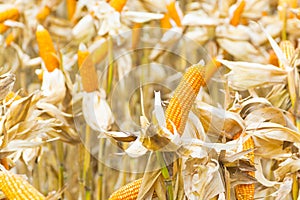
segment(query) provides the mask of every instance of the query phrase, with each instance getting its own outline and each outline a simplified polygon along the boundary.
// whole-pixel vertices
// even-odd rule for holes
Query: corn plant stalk
[[[97,200],[102,200],[103,196],[103,182],[104,166],[102,162],[104,153],[105,142],[105,138],[100,138],[99,140],[99,144],[98,161],[98,165],[97,188]]]
[[[59,164],[58,181],[58,186],[59,190],[63,190],[62,189],[64,185],[64,170],[65,172],[64,165],[64,146],[62,141],[58,141],[57,144],[57,152]],[[62,197],[63,199],[63,195],[62,193]]]
[[[83,170],[80,170],[79,175],[79,199],[84,199],[84,195],[85,191],[84,183]],[[85,149],[83,144],[81,144],[83,143],[79,144],[78,149],[78,155],[79,153],[78,160],[81,167],[82,167],[81,163],[82,164],[84,160]]]
[[[113,57],[113,42],[111,37],[109,37],[108,40],[108,52],[109,66],[107,76],[107,88],[106,93],[109,94],[111,90],[113,79],[113,73],[114,69],[113,71],[114,66]]]
[[[156,153],[157,159],[160,165],[161,165],[161,170],[163,178],[164,176],[164,180],[167,190],[167,199],[169,200],[173,200],[173,195],[172,178],[170,176],[168,169],[162,155],[162,152],[158,151],[156,151]]]
[[[90,166],[90,140],[91,140],[90,136],[91,136],[90,128],[87,124],[86,126],[85,135],[85,140],[84,149],[85,147],[84,158],[83,174],[83,178],[85,190],[85,199],[87,200],[91,199],[90,185],[88,184],[91,182],[90,178],[91,178],[88,174],[91,169]]]

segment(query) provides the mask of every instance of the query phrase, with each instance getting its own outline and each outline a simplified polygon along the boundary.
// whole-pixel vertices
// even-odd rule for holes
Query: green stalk
[[[109,65],[107,77],[107,88],[106,92],[107,94],[110,93],[112,85],[113,77],[113,69],[114,65],[113,58],[113,42],[111,37],[109,37],[108,42],[108,53]]]
[[[169,200],[173,200],[173,193],[172,180],[170,176],[169,172],[166,165],[161,152],[157,151],[156,150],[156,154],[159,164],[160,162],[161,167],[161,171],[163,176],[165,180],[164,180],[167,190],[167,199]]]
[[[84,199],[85,188],[84,187],[84,181],[83,174],[84,174],[83,170],[80,170],[79,174],[79,197],[80,199]],[[79,143],[78,156],[79,154],[78,158],[78,162],[80,166],[80,169],[81,169],[83,161],[84,161],[84,157],[85,149],[83,144],[81,143],[80,145]]]
[[[298,199],[299,187],[297,176],[297,172],[295,172],[295,174],[294,172],[292,176],[293,180],[292,189],[292,194],[293,200],[297,200]]]
[[[90,180],[89,181],[90,177],[88,174],[90,169],[90,151],[89,153],[90,147],[90,135],[91,135],[90,131],[90,127],[87,125],[86,124],[85,139],[85,144],[84,149],[85,147],[84,155],[83,172],[83,177],[85,192],[85,199],[87,200],[91,199],[91,194],[89,185],[91,181]]]
[[[105,142],[105,138],[100,138],[99,142],[99,146],[98,163],[98,169],[97,186],[97,200],[102,200],[103,194],[103,180],[104,166],[102,162],[104,153]]]
[[[287,29],[287,11],[286,7],[282,8],[284,9],[284,13],[283,24],[282,32],[281,33],[282,41],[286,40],[287,38],[286,27]]]
[[[57,144],[57,154],[59,163],[58,176],[58,189],[61,190],[62,190],[62,189],[64,185],[64,148],[63,143],[62,141],[58,141]],[[63,198],[63,192],[62,194],[62,200]]]

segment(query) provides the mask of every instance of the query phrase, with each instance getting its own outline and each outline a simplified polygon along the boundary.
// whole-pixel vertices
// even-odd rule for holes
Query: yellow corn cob
[[[17,19],[19,17],[19,13],[18,9],[14,8],[12,8],[7,10],[6,10],[2,12],[0,12],[0,23],[4,22],[5,20],[12,19]]]
[[[18,100],[21,99],[21,96],[17,95],[13,92],[9,92],[5,97],[5,102],[7,102],[14,98],[14,100]]]
[[[3,24],[5,23],[0,23],[0,34],[2,34],[8,30],[10,28],[7,26]]]
[[[236,193],[236,196],[237,200],[254,200],[255,185],[253,184],[239,184],[241,185],[237,185],[235,189]],[[252,138],[251,137],[243,143],[243,150],[254,149],[254,143]],[[254,163],[254,153],[253,151],[249,153],[247,155],[251,163]],[[252,172],[248,172],[248,174],[254,177],[256,173]]]
[[[36,16],[36,19],[41,22],[43,22],[49,15],[51,11],[50,7],[46,6],[42,7],[44,8],[41,8]]]
[[[133,200],[137,199],[137,198],[142,181],[142,177],[141,179],[138,179],[122,187],[113,193],[109,198],[109,200]]]
[[[199,65],[195,65],[190,67],[184,75],[175,91],[174,95],[171,99],[168,107],[165,114],[166,118],[167,129],[173,133],[174,132],[172,124],[173,122],[179,134],[183,133],[188,116],[188,114],[197,95],[199,91],[200,87],[205,85],[205,68]]]
[[[19,16],[19,14],[14,14],[16,15],[12,15],[8,16],[11,18],[6,19],[2,22],[0,22],[0,34],[1,34],[7,31],[10,27],[5,25],[4,22],[4,21],[9,19],[12,20],[17,20]]]
[[[12,173],[8,171],[1,171],[0,174],[0,190],[4,193],[8,200],[43,200],[46,198],[38,191],[29,183],[21,177]]]
[[[187,120],[188,114],[195,99],[199,91],[200,87],[205,85],[205,72],[203,67],[197,64],[189,68],[184,75],[175,91],[174,95],[171,100],[165,114],[166,116],[167,128],[173,133],[173,128],[170,121],[174,123],[177,130],[181,135],[185,127],[185,124]],[[109,199],[112,200],[135,200],[139,192],[139,189],[142,182],[142,178],[132,182],[122,187],[111,195]]]
[[[79,47],[78,54],[77,52],[78,58],[78,64],[82,81],[83,89],[87,92],[92,92],[97,90],[98,88],[98,80],[97,73],[93,64],[91,60],[87,58],[89,54],[89,52],[83,44],[82,43]]]
[[[5,40],[6,47],[7,46],[11,46],[9,45],[14,41],[15,37],[14,33],[12,32],[8,35],[7,36]]]
[[[68,19],[71,20],[75,12],[76,8],[77,1],[75,0],[67,0],[67,7],[68,15]]]
[[[166,29],[170,29],[172,26],[170,22],[170,17],[167,13],[163,15],[165,16],[160,20],[161,28]]]
[[[127,1],[128,0],[111,0],[109,3],[111,7],[113,7],[116,11],[121,12]]]
[[[51,37],[49,33],[43,26],[39,25],[36,32],[37,43],[38,43],[40,57],[42,58],[48,71],[51,72],[55,69],[58,68],[60,63],[55,50]]]
[[[169,16],[174,20],[177,26],[181,26],[181,19],[178,13],[178,11],[176,7],[176,2],[175,0],[171,0],[171,1],[168,5],[167,3],[167,8]]]
[[[240,19],[242,14],[245,7],[246,2],[243,0],[242,0],[234,11],[231,19],[230,20],[230,24],[234,26],[236,26],[240,23]]]

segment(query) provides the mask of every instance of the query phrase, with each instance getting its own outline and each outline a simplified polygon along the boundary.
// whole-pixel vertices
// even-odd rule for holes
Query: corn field
[[[300,200],[300,0],[80,0],[0,0],[0,199],[15,200],[151,200]]]

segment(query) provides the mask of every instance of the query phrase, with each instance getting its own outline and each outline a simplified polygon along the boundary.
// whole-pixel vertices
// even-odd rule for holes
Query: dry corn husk
[[[224,192],[224,186],[222,182],[221,177],[219,173],[219,166],[217,161],[212,160],[206,164],[201,164],[201,161],[196,159],[189,159],[185,161],[183,174],[184,178],[184,185],[185,193],[189,199],[210,199],[214,197],[219,194]],[[196,165],[199,167],[193,167]]]
[[[43,76],[43,80],[41,89],[43,93],[44,96],[47,97],[45,100],[50,103],[56,104],[57,103],[61,102],[65,96],[66,92],[65,79],[64,75],[61,70],[57,69],[53,70],[55,71],[49,72],[46,70],[44,70]]]
[[[237,90],[245,90],[256,87],[266,85],[278,83],[284,83],[287,75],[287,72],[278,68],[278,67],[271,65],[265,65],[256,63],[244,62],[235,62],[224,60],[217,60],[232,70],[227,75],[229,85],[233,88]]]
[[[102,132],[104,130],[109,130],[111,126],[114,121],[114,118],[110,108],[105,98],[105,93],[101,88],[101,91],[89,92],[84,92],[83,94],[82,109],[84,117],[88,125],[95,130]]]

